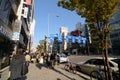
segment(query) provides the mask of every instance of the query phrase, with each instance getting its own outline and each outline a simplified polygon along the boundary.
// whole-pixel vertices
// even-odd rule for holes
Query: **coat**
[[[22,77],[21,73],[22,69],[22,66],[25,61],[25,57],[21,55],[20,57],[16,59],[14,56],[10,62],[10,79],[14,79],[21,78]]]

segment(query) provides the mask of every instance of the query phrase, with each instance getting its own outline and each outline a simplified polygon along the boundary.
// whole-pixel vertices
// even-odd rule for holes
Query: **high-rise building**
[[[65,37],[67,36],[68,32],[68,28],[66,27],[61,27],[60,30],[60,35],[62,35],[62,44],[60,44],[60,52],[61,52],[67,49],[67,43],[65,41]]]
[[[77,23],[76,26],[76,30],[78,30],[80,32],[82,33],[78,33],[80,34],[78,35],[85,36],[85,26],[80,23]]]
[[[118,10],[110,20],[109,24],[111,29],[113,30],[111,34],[110,32],[110,40],[112,48],[113,53],[115,54],[119,54],[120,52],[120,48],[119,50],[120,44],[120,3],[118,6]]]
[[[33,21],[31,21],[30,34],[30,38],[29,43],[30,41],[29,46],[29,48],[28,49],[33,52],[34,52],[34,44],[33,46],[34,42],[33,44],[34,32],[35,24],[35,20],[33,18]]]
[[[20,5],[18,6],[17,15],[18,16],[16,20],[15,21],[15,26],[13,30],[13,34],[15,34],[13,35],[13,39],[18,42],[17,43],[18,45],[17,46],[18,50],[20,48],[22,48],[26,50],[28,46],[28,45],[30,42],[31,38],[30,34],[30,30],[32,26],[30,25],[32,25],[34,10],[34,0],[20,0]],[[18,36],[14,36],[15,35],[16,35]]]

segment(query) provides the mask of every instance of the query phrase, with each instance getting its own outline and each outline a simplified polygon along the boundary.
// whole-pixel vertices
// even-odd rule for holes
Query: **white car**
[[[98,71],[100,67],[103,71],[104,69],[104,62],[102,58],[103,57],[97,57],[90,59],[84,62],[85,63],[77,64],[76,69],[79,71],[81,71],[87,74],[89,74],[93,71]],[[108,60],[108,61],[113,72],[119,71],[118,70],[118,63],[120,59],[116,58],[109,57]]]
[[[59,63],[68,62],[69,60],[67,56],[65,54],[61,53],[59,54],[57,54],[57,59]]]

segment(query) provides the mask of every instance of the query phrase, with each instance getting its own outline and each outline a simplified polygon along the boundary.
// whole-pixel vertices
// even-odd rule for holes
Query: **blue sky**
[[[75,13],[77,12],[70,11],[61,7],[59,7],[58,8],[57,3],[59,0],[34,0],[35,2],[35,9],[34,13],[35,23],[34,41],[35,48],[38,45],[39,41],[44,39],[44,36],[48,34],[48,19],[49,21],[49,32],[50,34],[54,34],[59,33],[59,30],[61,26],[68,27],[68,31],[70,32],[70,31],[74,30],[77,23],[80,22],[83,24],[84,24],[84,19],[80,17],[80,16]],[[55,17],[58,15],[60,17]],[[48,17],[48,13],[49,15],[49,20]]]

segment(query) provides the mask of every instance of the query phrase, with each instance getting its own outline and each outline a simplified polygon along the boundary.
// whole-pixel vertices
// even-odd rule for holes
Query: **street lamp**
[[[50,28],[50,14],[48,12],[48,31],[47,38],[46,49],[48,53],[49,40],[50,32],[49,34]],[[57,14],[56,17],[59,17]],[[51,49],[52,49],[52,48],[51,47]]]
[[[49,33],[50,29],[49,31],[50,27],[50,14],[48,12],[48,35],[49,37]],[[56,17],[59,17],[57,14]]]

